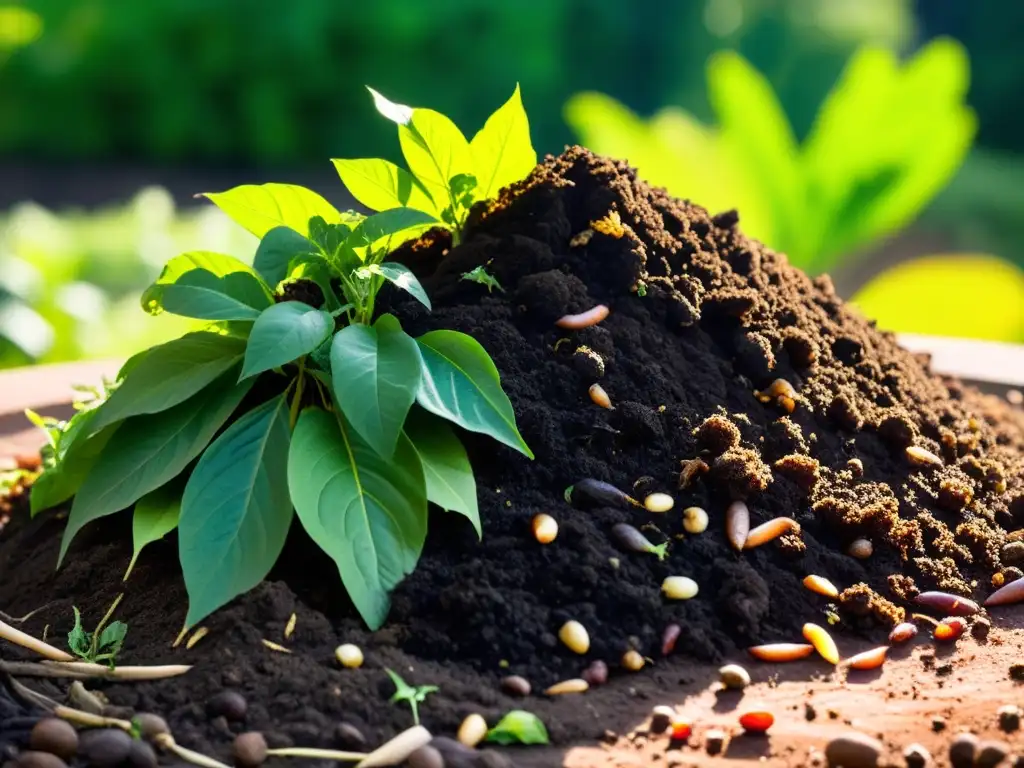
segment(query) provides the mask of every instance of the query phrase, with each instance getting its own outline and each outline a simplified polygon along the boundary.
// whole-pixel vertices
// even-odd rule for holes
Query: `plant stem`
[[[75,661],[61,661],[59,662],[43,662],[41,666],[56,670],[65,670],[75,673],[85,673],[95,678],[119,680],[152,680],[180,676],[191,670],[191,665],[130,666],[122,666],[111,668],[105,665],[95,663]]]
[[[298,374],[296,382],[296,391],[291,404],[290,411],[290,427],[293,432],[299,415],[299,411],[304,390],[305,374],[305,357],[299,359],[298,366]]]
[[[0,620],[0,638],[25,648],[53,661],[70,662],[74,660],[73,656],[5,623]]]
[[[176,743],[173,737],[168,733],[164,733],[154,737],[154,742],[162,748],[172,752],[181,759],[203,768],[228,768],[230,767],[214,759],[195,751],[182,747]]]
[[[298,757],[342,761],[356,761],[367,757],[367,753],[351,752],[312,748],[293,747],[287,748],[271,749],[267,751],[267,756],[284,757]]]
[[[99,638],[103,628],[109,620],[124,596],[123,592],[116,597],[99,623],[96,627],[92,635],[92,640],[90,644],[89,657],[94,659],[97,655]]]
[[[53,710],[53,715],[65,720],[89,727],[116,727],[130,733],[133,723],[121,719],[105,717],[86,712],[61,705],[57,705]]]

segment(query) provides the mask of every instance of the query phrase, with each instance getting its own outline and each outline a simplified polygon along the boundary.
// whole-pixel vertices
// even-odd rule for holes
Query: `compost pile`
[[[449,732],[472,710],[491,715],[519,706],[542,714],[557,742],[597,736],[604,727],[588,706],[600,700],[596,689],[580,698],[516,701],[498,690],[501,677],[521,674],[539,691],[600,659],[619,677],[622,652],[632,647],[664,667],[678,657],[717,662],[756,642],[800,641],[801,626],[836,611],[842,621],[834,630],[882,639],[919,588],[985,596],[992,578],[1012,578],[1013,531],[1024,527],[1024,418],[1006,404],[929,373],[926,360],[913,356],[843,303],[826,277],[812,279],[743,234],[736,212],[715,214],[639,182],[630,167],[574,148],[542,162],[528,179],[474,212],[458,247],[436,230],[395,255],[415,270],[433,300],[432,314],[396,292],[381,303],[414,335],[440,327],[473,334],[493,356],[535,462],[479,435],[463,435],[476,472],[484,536],[480,543],[464,518],[435,511],[419,569],[396,589],[389,623],[379,633],[366,633],[342,590],[333,565],[295,526],[281,562],[268,581],[209,620],[209,635],[192,650],[170,650],[187,606],[173,538],[146,551],[127,586],[121,616],[131,625],[124,659],[137,663],[190,660],[198,668],[180,679],[108,689],[113,702],[164,713],[180,741],[223,753],[232,732],[255,728],[270,732],[272,743],[338,746],[337,722],[345,720],[373,739],[408,725],[408,711],[386,703],[394,688],[380,670],[388,665],[414,683],[441,686],[421,707],[426,726]],[[0,605],[17,615],[58,599],[57,629],[66,630],[73,598],[87,616],[100,616],[116,592],[131,549],[126,520],[98,523],[79,538],[68,566],[53,578],[60,520],[16,515],[0,542]],[[737,498],[748,503],[752,526],[780,515],[795,518],[802,529],[753,550],[737,553],[725,538],[724,510]],[[609,482],[637,498],[659,491],[675,497],[674,509],[657,515],[640,508],[580,504],[566,489],[586,477]],[[225,686],[243,692],[250,702],[245,724],[209,717],[202,702]],[[610,535],[613,524],[634,524],[655,544],[669,541],[668,558],[627,551]],[[579,657],[557,640],[558,629],[571,618],[588,628],[591,650]],[[611,308],[606,320],[581,330],[564,331],[555,320],[599,304]],[[690,576],[701,591],[691,600],[667,601],[659,589],[670,575]],[[360,644],[368,661],[361,670],[340,670],[331,653],[341,641]],[[844,590],[834,605],[800,584],[808,573],[826,577]],[[556,541],[541,546],[530,531],[536,514],[549,513],[560,524]],[[703,534],[685,533],[681,510],[692,505],[707,509],[711,522]],[[288,655],[267,650],[260,639],[282,642],[282,629],[293,610],[299,615]],[[504,288],[492,291],[461,276],[482,264]],[[671,623],[682,628],[672,658],[661,660],[662,632]],[[872,541],[872,556],[858,560],[845,552],[858,537]],[[587,391],[598,382],[614,408],[594,404]],[[912,461],[911,445],[938,456],[938,465]]]

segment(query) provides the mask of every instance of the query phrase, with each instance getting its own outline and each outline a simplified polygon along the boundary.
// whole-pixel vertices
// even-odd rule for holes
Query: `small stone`
[[[1021,712],[1020,708],[1011,704],[1002,706],[998,711],[999,723],[1001,730],[1008,733],[1016,731],[1020,728]]]
[[[979,642],[984,642],[987,640],[991,627],[991,622],[987,619],[983,617],[979,617],[975,619],[971,629],[972,636]]]
[[[221,715],[231,721],[239,721],[244,719],[247,711],[247,703],[245,698],[240,694],[234,691],[227,690],[219,693],[210,698],[207,703],[207,712],[211,719]]]
[[[977,737],[970,733],[962,733],[955,738],[950,745],[949,750],[949,757],[953,768],[972,768],[979,745],[979,741]]]
[[[710,729],[705,734],[704,739],[705,749],[709,755],[716,755],[722,752],[726,738],[726,733],[720,729]]]
[[[367,744],[366,738],[358,728],[351,724],[346,722],[342,722],[335,728],[335,738],[338,744],[346,750],[357,751],[363,751]]]
[[[920,655],[919,659],[923,666],[927,669],[934,667],[935,661],[935,653],[932,651],[925,651]]]
[[[590,686],[595,687],[603,684],[607,681],[608,673],[608,668],[605,662],[598,660],[594,660],[583,672],[581,676]]]
[[[741,690],[751,683],[751,679],[749,673],[741,666],[737,664],[730,664],[719,668],[720,681],[726,688],[731,689]]]
[[[419,748],[411,754],[407,760],[408,768],[445,768],[445,761],[440,752],[434,747],[428,744]]]
[[[59,718],[53,717],[48,717],[41,720],[32,728],[29,739],[30,750],[48,752],[64,760],[70,760],[78,752],[79,739],[77,730],[69,723]]]
[[[882,744],[877,740],[865,734],[854,732],[846,735],[834,738],[828,743],[825,749],[825,754],[829,764],[833,768],[840,766],[844,768],[875,768],[882,752]]]
[[[814,706],[809,702],[805,702],[804,709],[804,713],[806,721],[811,721],[815,720],[817,716],[817,712]]]
[[[467,747],[456,740],[447,737],[439,736],[433,738],[429,743],[443,758],[445,768],[473,768],[478,754],[476,750]]]
[[[650,731],[655,734],[660,734],[665,732],[671,723],[675,713],[674,709],[671,707],[661,705],[654,707],[652,713]]]
[[[1001,554],[1001,561],[1004,566],[1018,566],[1024,563],[1024,542],[1018,541],[1007,543],[1002,549]]]
[[[935,716],[937,717],[933,717],[931,724],[932,731],[937,733],[945,730],[946,726],[946,722],[944,718],[940,716]]]
[[[510,695],[527,697],[531,691],[531,685],[525,678],[517,675],[513,675],[504,678],[501,682],[501,686],[502,690]]]
[[[55,755],[48,752],[30,750],[20,753],[16,761],[9,764],[20,768],[67,768],[66,763]]]
[[[491,749],[487,749],[478,751],[473,768],[516,768],[510,759],[503,754]],[[445,767],[449,768],[455,767]]]
[[[119,764],[128,757],[132,744],[132,739],[125,731],[115,728],[105,728],[84,731],[80,736],[79,753],[93,768],[111,768]]]
[[[947,662],[937,666],[934,673],[938,676],[946,676],[950,675],[953,671],[953,667],[952,663]]]
[[[262,764],[267,756],[268,745],[262,733],[254,731],[240,734],[235,737],[232,747],[232,755],[236,765],[246,768],[254,768]]]
[[[133,738],[128,757],[128,763],[135,768],[155,768],[158,764],[157,756],[151,744],[145,741]]]
[[[930,765],[932,761],[932,757],[929,751],[922,745],[915,743],[906,747],[902,753],[906,762],[907,768],[925,768]]]
[[[990,740],[982,742],[979,746],[974,763],[977,768],[994,768],[1006,758],[1010,751],[1009,745],[1002,741]]]
[[[139,725],[140,731],[140,735],[151,742],[158,735],[171,732],[165,720],[161,716],[151,713],[138,713],[135,718]]]
[[[1012,680],[1019,681],[1024,681],[1024,663],[1015,663],[1010,665],[1009,670],[1009,675]]]

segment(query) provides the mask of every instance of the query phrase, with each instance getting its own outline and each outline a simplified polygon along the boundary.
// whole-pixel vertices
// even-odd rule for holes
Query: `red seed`
[[[752,712],[748,712],[740,716],[739,723],[746,731],[756,733],[764,733],[771,727],[774,722],[774,717],[770,712],[764,711],[756,711]]]
[[[987,598],[984,603],[986,607],[1012,604],[1024,600],[1024,578],[1019,578],[1003,586]]]
[[[903,622],[894,627],[889,636],[889,643],[901,643],[906,642],[915,637],[918,632],[918,628],[915,624],[908,622]]]
[[[781,536],[791,532],[799,532],[800,526],[796,521],[788,517],[779,517],[764,523],[750,530],[744,542],[743,549],[751,549],[762,545]]]
[[[962,635],[966,628],[966,621],[959,617],[947,617],[934,628],[933,637],[936,641],[954,641]]]
[[[925,607],[933,609],[952,616],[968,616],[978,613],[980,609],[977,603],[967,598],[954,594],[938,591],[927,591],[919,594],[915,599],[916,603]]]
[[[749,508],[743,501],[733,501],[726,510],[726,532],[728,540],[735,550],[743,550],[750,530]]]
[[[569,329],[580,329],[592,326],[597,324],[604,320],[608,315],[610,310],[606,305],[599,304],[583,313],[568,315],[562,317],[555,322],[558,327]]]
[[[808,657],[814,650],[814,646],[809,644],[783,643],[776,643],[757,646],[749,648],[748,652],[757,659],[770,662],[788,662]]]
[[[671,739],[674,741],[687,741],[692,733],[692,724],[689,720],[678,718],[672,722],[671,729]]]
[[[673,652],[677,641],[681,633],[681,627],[677,624],[669,624],[663,632],[661,649],[662,655],[667,656]]]
[[[857,654],[848,660],[848,664],[852,669],[863,670],[870,670],[881,666],[885,661],[888,650],[888,646],[880,646],[880,647]]]

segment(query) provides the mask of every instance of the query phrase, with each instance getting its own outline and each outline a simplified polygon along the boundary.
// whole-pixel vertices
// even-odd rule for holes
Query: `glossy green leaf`
[[[293,515],[287,476],[290,435],[287,398],[280,395],[242,416],[218,437],[203,454],[185,488],[179,524],[179,554],[189,599],[186,625],[192,626],[237,596],[255,587],[268,573],[283,549]]]
[[[1024,342],[1024,273],[1017,267],[999,258],[983,255],[949,254],[916,259],[885,270],[858,291],[853,298],[854,305],[868,317],[877,320],[879,327],[890,331],[957,337],[980,338],[1009,342]]]
[[[133,514],[133,554],[123,579],[127,580],[143,548],[152,543],[158,541],[177,527],[180,513],[182,498],[182,488],[179,482],[173,481],[141,497],[136,504]]]
[[[191,251],[179,255],[173,258],[166,264],[157,280],[144,291],[141,301],[143,309],[150,314],[159,314],[163,309],[163,296],[167,286],[175,284],[187,274],[201,269],[219,278],[226,278],[231,275],[245,274],[254,279],[233,278],[230,284],[233,291],[238,292],[238,296],[243,303],[257,308],[261,308],[268,305],[272,299],[269,289],[257,272],[250,266],[233,257],[209,251]],[[254,284],[260,285],[260,290],[256,290]]]
[[[331,350],[331,365],[333,389],[339,406],[354,429],[376,452],[387,458],[393,455],[406,418],[415,400],[421,377],[420,358],[415,340],[406,334],[394,316],[387,314],[380,317],[372,327],[358,324],[346,326],[334,335]]]
[[[119,424],[112,424],[87,439],[77,440],[69,446],[56,465],[45,470],[33,483],[30,490],[30,510],[33,517],[42,511],[52,508],[66,501],[76,494],[91,471],[113,434],[119,428]]]
[[[423,375],[416,401],[425,409],[470,431],[486,434],[531,458],[532,453],[519,433],[515,423],[515,415],[510,402],[502,389],[498,372],[486,350],[472,337],[454,331],[442,330],[428,333],[418,338],[423,367]]]
[[[312,352],[329,337],[334,328],[334,321],[329,312],[313,308],[301,302],[288,301],[274,305],[259,316],[255,323],[246,348],[242,378],[247,378],[268,370],[284,365]]]
[[[351,236],[354,246],[359,247],[371,245],[382,239],[394,236],[408,230],[436,225],[438,221],[433,215],[411,208],[396,208],[380,212],[368,217],[356,227]]]
[[[116,438],[109,441],[75,496],[62,541],[59,561],[63,561],[67,549],[77,532],[89,522],[125,509],[146,494],[160,487],[181,473],[190,462],[197,457],[236,408],[250,388],[252,382],[235,383],[236,372],[230,371],[217,381],[171,409],[155,414],[132,417],[116,428]]]
[[[209,332],[194,332],[148,350],[137,362],[109,399],[98,408],[89,425],[89,434],[94,434],[107,425],[132,416],[163,411],[184,401],[242,361],[246,343],[241,339]]]
[[[381,276],[396,286],[409,293],[428,309],[431,309],[431,304],[424,288],[409,268],[401,264],[393,262],[386,262],[370,266],[369,270],[373,273]]]
[[[275,286],[288,276],[289,266],[293,259],[304,254],[314,252],[316,247],[309,239],[293,229],[285,226],[278,226],[269,230],[262,238],[256,252],[253,265],[255,269],[270,286]]]
[[[181,316],[216,321],[236,321],[255,320],[261,311],[273,303],[260,280],[247,273],[239,272],[220,277],[204,269],[194,269],[180,276],[175,283],[161,286],[159,304],[164,311]]]
[[[518,83],[512,97],[488,118],[484,126],[473,138],[470,144],[473,165],[478,184],[476,192],[478,198],[494,198],[500,189],[526,177],[537,163],[537,156],[531,142],[527,116],[521,98]]]
[[[374,211],[380,211],[398,207],[410,207],[436,215],[439,210],[429,195],[408,171],[390,162],[380,159],[356,159],[352,160],[336,159],[332,161],[342,181],[352,196],[361,204]]]
[[[420,409],[414,409],[408,416],[404,429],[419,457],[424,471],[428,500],[446,510],[461,513],[471,522],[478,536],[482,538],[482,528],[479,514],[476,484],[472,468],[464,447],[448,423]]]
[[[298,515],[307,533],[337,564],[342,581],[361,616],[371,629],[378,629],[386,619],[389,608],[389,592],[415,568],[425,540],[427,525],[427,504],[423,471],[412,445],[403,436],[392,459],[384,459],[370,448],[341,416],[312,407],[301,413],[293,435],[288,464],[288,486]]]
[[[308,222],[314,216],[322,216],[329,224],[340,221],[340,213],[319,194],[300,186],[274,183],[260,185],[242,185],[221,193],[204,193],[204,195],[235,221],[258,238],[262,238],[273,228],[279,226],[289,227],[303,235],[309,235]]]
[[[399,104],[391,101],[372,88],[367,87],[374,101],[375,107],[380,114],[399,125],[407,125],[412,117],[413,109],[405,105]]]
[[[466,138],[450,119],[435,111],[427,109],[414,109],[408,123],[399,125],[399,136],[401,147],[409,169],[425,187],[439,208],[443,208],[451,203],[449,181],[458,174],[473,174],[473,158]]]
[[[524,710],[513,710],[506,714],[486,735],[486,741],[505,745],[517,743],[526,745],[541,744],[549,744],[549,738],[547,730],[540,718],[534,714]]]

